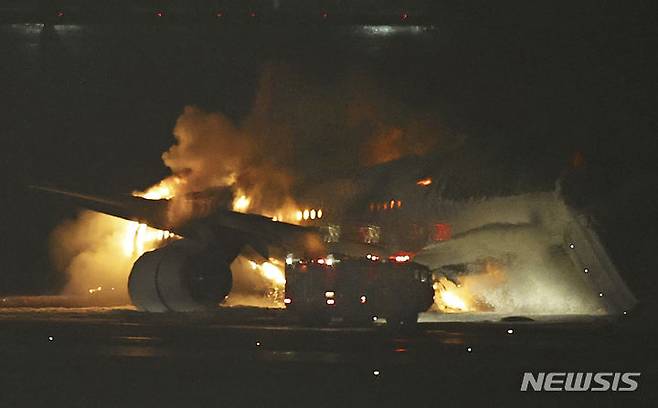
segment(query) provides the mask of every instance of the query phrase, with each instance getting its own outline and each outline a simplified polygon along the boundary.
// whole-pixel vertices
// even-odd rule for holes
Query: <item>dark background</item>
[[[50,183],[80,190],[122,193],[146,187],[168,174],[159,157],[174,141],[171,131],[184,106],[192,104],[210,111],[221,111],[238,122],[249,112],[263,66],[278,61],[304,67],[310,75],[330,81],[356,66],[367,73],[389,97],[412,109],[435,109],[447,126],[506,158],[514,157],[523,162],[528,172],[541,171],[545,161],[568,168],[575,153],[580,152],[585,163],[574,172],[565,188],[572,203],[596,217],[599,231],[624,277],[643,303],[650,304],[657,288],[653,258],[656,241],[656,91],[656,8],[649,2],[549,2],[535,4],[479,2],[442,2],[411,17],[402,24],[431,23],[437,28],[428,36],[372,37],[353,29],[364,15],[351,11],[346,2],[331,3],[342,20],[325,24],[309,5],[309,20],[292,12],[296,22],[267,20],[265,10],[253,21],[244,18],[222,21],[176,18],[174,13],[156,21],[149,10],[127,22],[73,13],[55,20],[56,1],[25,18],[9,13],[0,27],[0,171],[3,189],[0,204],[1,246],[0,293],[56,293],[65,278],[52,270],[48,258],[48,234],[62,219],[75,215],[75,208],[26,191],[26,185]],[[360,10],[371,10],[368,20],[399,21],[397,8],[389,5],[386,14],[377,13],[376,6],[362,2]],[[44,27],[24,25],[24,21],[46,21]]]

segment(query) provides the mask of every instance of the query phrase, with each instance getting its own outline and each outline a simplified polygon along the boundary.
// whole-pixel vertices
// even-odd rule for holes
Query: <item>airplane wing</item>
[[[129,195],[107,196],[76,192],[60,188],[41,186],[29,186],[34,190],[56,195],[84,208],[132,221],[143,223],[155,228],[169,231],[187,238],[199,238],[208,233],[219,236],[221,240],[230,240],[232,244],[249,245],[266,258],[269,256],[268,247],[272,245],[288,249],[300,249],[308,253],[321,253],[324,248],[319,231],[315,228],[299,226],[283,222],[276,222],[269,218],[255,214],[246,214],[223,209],[218,209],[210,214],[200,218],[194,218],[180,225],[172,224],[168,216],[170,200],[151,200]]]
[[[167,200],[150,200],[129,195],[124,195],[112,197],[76,192],[59,188],[44,186],[28,186],[32,189],[38,191],[56,195],[84,208],[132,221],[143,223],[155,228],[166,230],[170,230],[170,226],[166,218],[167,204]]]

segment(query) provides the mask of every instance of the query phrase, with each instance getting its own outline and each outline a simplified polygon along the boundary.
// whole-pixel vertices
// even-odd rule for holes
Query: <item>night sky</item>
[[[553,4],[495,7],[488,2],[446,6],[431,32],[374,35],[358,27],[321,25],[281,26],[254,23],[224,28],[204,24],[172,23],[116,25],[30,26],[0,25],[0,63],[2,211],[0,216],[3,263],[0,276],[0,293],[55,293],[63,284],[63,277],[53,271],[48,260],[48,235],[54,226],[77,211],[61,202],[27,192],[26,185],[47,183],[96,192],[123,193],[146,187],[169,174],[159,157],[174,142],[172,131],[177,117],[188,104],[223,113],[238,123],[249,113],[263,71],[273,64],[282,64],[304,74],[304,84],[329,89],[347,77],[364,78],[400,115],[389,120],[404,120],[405,111],[437,116],[445,128],[485,150],[522,163],[529,173],[547,171],[541,166],[569,166],[575,152],[581,153],[584,165],[573,176],[567,188],[574,205],[593,213],[599,222],[599,230],[629,285],[645,303],[657,286],[651,261],[656,240],[656,93],[656,7],[595,2],[590,5]]]

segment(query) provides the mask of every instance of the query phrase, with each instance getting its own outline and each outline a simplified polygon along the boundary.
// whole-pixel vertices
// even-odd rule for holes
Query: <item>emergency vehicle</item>
[[[362,323],[375,321],[381,318],[386,319],[388,325],[394,327],[415,325],[419,313],[427,310],[432,305],[434,293],[431,273],[428,268],[412,261],[409,255],[396,255],[382,260],[378,255],[368,254],[363,257],[351,257],[335,254],[320,258],[295,259],[291,254],[286,259],[285,275],[286,279],[284,303],[287,309],[296,313],[305,324],[325,324],[335,317],[347,322]]]

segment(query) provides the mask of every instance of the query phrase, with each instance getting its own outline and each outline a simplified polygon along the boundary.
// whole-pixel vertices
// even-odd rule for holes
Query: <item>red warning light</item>
[[[327,19],[329,15],[328,12],[324,11],[321,13],[321,17],[324,19]]]
[[[445,241],[451,239],[452,232],[450,224],[444,223],[439,223],[434,225],[434,230],[432,236],[432,241]]]
[[[409,14],[405,12],[402,12],[400,15],[400,19],[403,21],[407,20],[409,18]]]
[[[62,10],[58,10],[56,13],[56,17],[62,17],[64,16],[64,12]]]
[[[257,15],[255,11],[251,11],[249,14],[250,17],[253,18],[257,16],[255,15]]]
[[[165,14],[164,11],[160,10],[158,10],[153,14],[157,17],[164,17]]]

